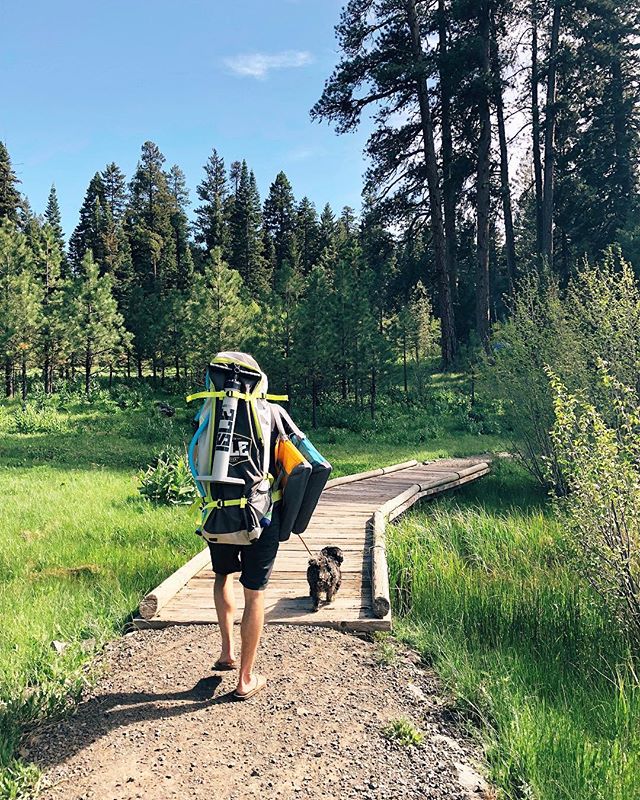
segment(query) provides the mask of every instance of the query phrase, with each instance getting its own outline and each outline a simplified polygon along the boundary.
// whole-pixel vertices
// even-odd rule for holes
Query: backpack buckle
[[[217,499],[215,502],[215,506],[213,506],[217,509],[221,509],[224,508],[225,502],[224,504],[224,500],[220,499]]]

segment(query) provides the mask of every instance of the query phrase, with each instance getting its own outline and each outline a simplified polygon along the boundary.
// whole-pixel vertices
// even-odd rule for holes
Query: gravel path
[[[415,655],[398,647],[398,656],[390,667],[377,663],[378,645],[329,629],[269,626],[265,630],[258,667],[269,678],[267,689],[248,702],[233,701],[234,673],[212,674],[210,670],[218,641],[217,627],[191,626],[132,633],[108,646],[97,664],[101,676],[71,717],[43,731],[27,745],[30,755],[44,770],[42,797],[47,799],[166,800],[173,797],[233,800],[307,798],[362,798],[369,800],[424,798],[455,800],[491,797],[479,778],[468,766],[474,751],[451,727],[434,676],[417,665]],[[386,722],[405,717],[426,734],[422,746],[405,747],[381,735]]]

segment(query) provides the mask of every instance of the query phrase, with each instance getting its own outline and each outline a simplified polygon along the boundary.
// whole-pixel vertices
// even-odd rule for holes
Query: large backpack
[[[268,379],[252,356],[237,352],[220,352],[206,369],[205,390],[186,397],[188,402],[199,399],[204,401],[195,418],[197,429],[188,449],[189,464],[201,499],[202,519],[198,531],[207,542],[247,545],[259,538],[264,527],[270,523],[273,499],[271,489],[270,465],[272,418],[270,400],[287,400],[286,396],[268,395]]]

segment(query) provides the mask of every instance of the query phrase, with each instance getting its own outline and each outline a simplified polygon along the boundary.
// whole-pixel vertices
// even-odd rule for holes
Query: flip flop
[[[214,663],[212,669],[215,671],[234,671],[237,667],[237,663],[235,660],[231,661],[223,661],[219,660]]]
[[[255,675],[256,683],[255,687],[244,693],[239,692],[236,690],[233,695],[235,699],[242,700],[246,700],[252,697],[260,691],[267,685],[267,681],[265,677],[261,675]]]

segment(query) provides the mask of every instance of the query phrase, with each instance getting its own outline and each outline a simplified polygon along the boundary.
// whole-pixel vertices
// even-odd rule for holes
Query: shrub
[[[67,421],[64,416],[54,409],[46,407],[42,408],[38,408],[31,404],[27,404],[14,411],[13,416],[9,424],[9,430],[13,432],[22,434],[41,433],[58,433],[67,429]]]
[[[571,492],[563,503],[567,513],[572,541],[582,571],[623,625],[640,640],[640,406],[636,393],[611,376],[603,362],[599,362],[600,400],[608,398],[606,418],[584,394],[570,393],[557,377],[551,375],[556,419],[552,435]]]
[[[171,505],[189,505],[195,500],[197,495],[194,483],[184,455],[172,448],[163,448],[146,470],[139,473],[139,491],[142,496],[150,500]]]
[[[405,747],[422,745],[424,738],[424,734],[416,728],[408,719],[400,718],[389,722],[383,729],[383,735],[390,740],[396,742]]]
[[[555,278],[543,273],[525,279],[512,302],[512,315],[508,322],[496,327],[491,354],[486,359],[482,381],[486,390],[504,401],[505,422],[513,435],[513,447],[524,465],[542,485],[552,485],[560,495],[567,491],[557,450],[557,441],[550,433],[554,423],[554,402],[547,367],[572,392],[583,391],[607,420],[607,401],[597,376],[596,362],[601,358],[610,364],[612,376],[629,385],[634,385],[640,364],[640,293],[630,266],[623,262],[617,252],[611,250],[598,266],[585,263],[563,293]]]

